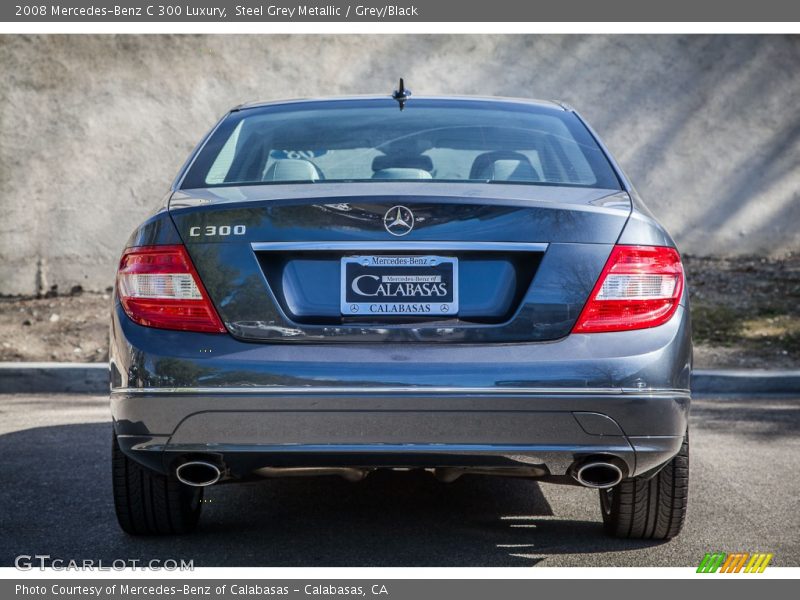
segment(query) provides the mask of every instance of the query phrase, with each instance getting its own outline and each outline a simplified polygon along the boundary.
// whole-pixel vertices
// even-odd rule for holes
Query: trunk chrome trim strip
[[[393,241],[308,241],[304,242],[283,241],[279,242],[254,242],[250,244],[254,251],[318,251],[345,250],[368,251],[403,251],[407,250],[456,251],[511,251],[544,252],[548,247],[548,243],[520,242],[481,242],[445,241],[407,241],[403,242]]]
[[[368,387],[322,386],[318,387],[278,386],[246,387],[128,387],[112,388],[111,394],[268,394],[272,395],[289,394],[305,394],[309,395],[330,394],[476,394],[501,395],[648,395],[689,396],[690,390],[670,389],[606,388],[567,388],[521,387],[508,388],[498,387],[413,387],[390,387],[378,386]]]

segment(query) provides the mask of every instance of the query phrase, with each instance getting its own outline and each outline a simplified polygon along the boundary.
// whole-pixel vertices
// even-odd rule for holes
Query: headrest
[[[387,155],[380,155],[375,157],[372,163],[372,171],[378,171],[395,168],[404,168],[417,169],[430,172],[433,168],[433,164],[431,158],[425,155],[411,155],[389,154]]]
[[[491,163],[478,175],[477,179],[493,180],[498,181],[539,181],[538,175],[528,160],[523,161],[510,159],[512,160],[498,160]]]
[[[528,158],[523,153],[512,151],[493,151],[478,155],[473,162],[470,173],[470,179],[499,180],[511,181],[515,180],[540,181],[538,173],[532,166]]]
[[[425,170],[412,168],[386,168],[375,172],[372,177],[374,179],[432,179],[431,173]]]
[[[272,163],[266,171],[262,179],[264,181],[316,181],[320,179],[320,174],[317,168],[312,162],[302,159],[279,159]]]

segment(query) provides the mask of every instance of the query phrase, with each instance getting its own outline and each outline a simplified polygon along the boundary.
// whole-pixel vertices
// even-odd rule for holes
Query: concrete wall
[[[800,37],[750,36],[251,36],[0,36],[0,294],[34,293],[39,285],[101,289],[111,284],[116,260],[131,229],[156,204],[193,145],[226,109],[245,100],[392,91],[400,74],[418,94],[483,94],[562,99],[580,109],[610,146],[654,212],[672,231],[683,251],[697,254],[782,253],[800,248]]]

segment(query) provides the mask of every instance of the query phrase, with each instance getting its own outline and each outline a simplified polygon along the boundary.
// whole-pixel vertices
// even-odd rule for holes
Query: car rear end
[[[261,477],[330,473],[357,480],[378,468],[425,468],[445,482],[467,473],[510,474],[614,490],[628,481],[654,481],[686,444],[691,360],[690,328],[683,271],[674,243],[643,207],[632,188],[589,129],[571,109],[551,104],[469,99],[412,99],[401,113],[389,98],[282,103],[239,109],[226,116],[193,155],[165,206],[134,232],[121,259],[112,325],[112,402],[118,457],[189,488]],[[639,528],[651,537],[671,537],[675,526],[658,527],[656,518]]]

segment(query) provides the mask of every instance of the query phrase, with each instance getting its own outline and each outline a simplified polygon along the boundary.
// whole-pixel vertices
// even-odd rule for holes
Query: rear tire
[[[679,534],[683,526],[687,510],[689,465],[689,441],[687,432],[679,452],[659,473],[649,479],[637,478],[625,479],[616,486],[607,490],[600,490],[600,499],[605,529],[608,534],[619,538],[665,540],[673,538]]]
[[[146,468],[128,457],[121,451],[115,433],[112,445],[112,481],[114,501],[119,526],[126,532],[133,535],[163,535],[187,533],[195,529],[200,517],[203,488],[184,485],[172,475],[163,475]]]

